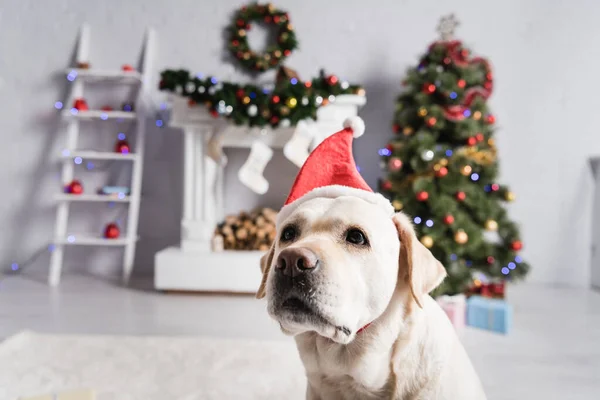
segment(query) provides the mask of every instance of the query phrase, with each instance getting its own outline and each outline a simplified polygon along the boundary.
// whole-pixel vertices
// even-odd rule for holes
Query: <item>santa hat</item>
[[[304,163],[297,176],[287,199],[277,218],[277,227],[301,204],[308,200],[318,198],[336,198],[344,196],[353,196],[381,207],[391,215],[395,212],[388,200],[380,194],[374,193],[359,173],[352,154],[352,138],[361,136],[364,132],[365,126],[363,120],[358,117],[348,118],[344,123],[344,129],[328,137],[312,151]]]

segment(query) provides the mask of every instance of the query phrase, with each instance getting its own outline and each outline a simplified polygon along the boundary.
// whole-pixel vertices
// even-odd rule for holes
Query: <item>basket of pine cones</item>
[[[260,208],[250,212],[243,211],[236,215],[228,215],[223,222],[218,225],[215,231],[213,239],[213,251],[232,250],[251,250],[268,251],[275,238],[275,228],[277,212],[269,208]]]

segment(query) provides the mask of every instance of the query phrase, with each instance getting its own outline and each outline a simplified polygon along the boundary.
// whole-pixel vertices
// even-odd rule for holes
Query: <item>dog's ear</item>
[[[399,279],[405,279],[408,283],[413,297],[418,305],[422,308],[422,297],[428,294],[440,284],[447,275],[445,268],[417,238],[411,222],[407,216],[401,213],[397,213],[392,217],[397,229],[400,242]]]
[[[256,299],[262,299],[266,294],[266,285],[268,276],[271,266],[273,258],[275,244],[273,243],[271,247],[268,252],[263,255],[260,260],[260,266],[262,274],[262,277],[260,285],[256,295]]]

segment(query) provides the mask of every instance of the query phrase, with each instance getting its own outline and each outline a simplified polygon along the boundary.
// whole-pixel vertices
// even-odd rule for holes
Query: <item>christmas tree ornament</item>
[[[495,139],[491,138],[489,138],[488,141],[487,140],[489,146],[494,147],[495,145]]]
[[[441,178],[445,177],[448,173],[448,169],[446,167],[442,167],[440,166],[439,170],[436,171],[436,177]]]
[[[505,194],[505,200],[509,202],[515,201],[516,197],[515,193],[511,191],[507,191]]]
[[[83,187],[82,183],[78,180],[73,180],[68,184],[64,187],[65,194],[66,193],[75,195],[79,195],[83,193]]]
[[[522,242],[520,240],[516,240],[512,242],[510,248],[514,251],[518,251],[522,250],[523,246]]]
[[[134,72],[135,70],[135,69],[132,65],[128,64],[124,64],[121,69],[125,72]]]
[[[426,108],[422,107],[420,109],[419,107],[418,114],[419,116],[424,117],[426,116],[428,112]]]
[[[433,127],[437,123],[437,119],[435,117],[431,117],[427,119],[427,124],[429,127]]]
[[[382,182],[381,186],[384,191],[388,191],[392,189],[393,186],[391,181],[387,180],[386,180]]]
[[[448,160],[445,158],[443,158],[439,160],[439,164],[442,166],[447,166],[448,164]]]
[[[293,97],[292,97],[288,99],[287,99],[286,103],[289,108],[293,108],[296,107],[297,103],[297,99]]]
[[[466,85],[466,81],[463,79],[459,79],[457,82],[457,86],[460,88],[464,88]]]
[[[279,110],[280,114],[284,116],[286,116],[290,114],[290,109],[286,106],[282,106]]]
[[[394,132],[394,133],[398,133],[400,130],[400,126],[397,124],[393,124],[392,128]]]
[[[318,132],[317,132],[314,121],[310,119],[306,119],[298,122],[293,135],[288,142],[284,145],[283,152],[285,157],[298,167],[302,167],[302,166],[308,157],[311,144]]]
[[[462,175],[467,176],[469,176],[470,175],[472,171],[472,167],[470,165],[466,165],[462,167],[460,171]]]
[[[414,131],[412,127],[408,126],[403,128],[403,134],[407,136],[411,135]]]
[[[452,215],[448,214],[444,216],[443,220],[444,224],[449,225],[453,224],[455,219],[454,218]]]
[[[238,179],[246,186],[258,194],[264,194],[268,191],[269,183],[263,176],[263,172],[267,164],[271,159],[273,155],[273,150],[268,146],[259,140],[255,140],[252,144],[249,156],[238,172]]]
[[[495,183],[490,186],[491,191],[495,191],[494,192],[499,190],[500,188],[499,184]]]
[[[482,113],[479,111],[475,111],[473,114],[473,119],[476,120],[480,120],[482,116]]]
[[[109,106],[110,105],[106,105],[102,107],[101,110],[102,111],[108,112],[113,111],[113,107]]]
[[[419,191],[421,192],[417,192],[416,197],[417,201],[423,202],[428,200],[429,196],[429,193],[425,191]]]
[[[277,95],[273,95],[271,99],[272,103],[277,104],[280,102],[280,97]]]
[[[486,219],[484,226],[486,230],[491,231],[497,231],[498,227],[498,222],[492,219],[488,219],[487,221]]]
[[[490,265],[494,264],[495,260],[496,259],[492,256],[488,256],[486,259],[486,262]]]
[[[468,242],[468,234],[463,230],[458,230],[455,234],[454,239],[456,243],[464,245],[465,244]]]
[[[388,163],[388,167],[390,171],[395,172],[399,171],[400,170],[402,166],[402,162],[399,158],[395,157],[391,157]]]
[[[105,226],[103,236],[107,239],[117,239],[120,235],[120,230],[117,224],[115,223],[110,223]]]
[[[482,142],[484,139],[484,135],[481,133],[477,133],[475,136],[475,137],[478,142]]]
[[[424,93],[431,94],[435,92],[436,88],[436,87],[434,84],[430,83],[425,83],[422,89]]]
[[[248,106],[247,111],[247,112],[250,117],[252,117],[256,116],[258,112],[258,108],[256,105],[252,104]]]
[[[242,100],[242,103],[245,105],[249,104],[251,100],[249,96],[244,96]]]
[[[330,85],[335,85],[338,81],[338,77],[334,75],[330,75],[327,79],[327,83]]]
[[[118,140],[116,144],[115,145],[115,152],[123,154],[129,154],[131,149],[129,144],[127,140],[123,139],[124,140]]]
[[[122,110],[126,112],[130,112],[134,111],[134,103],[132,102],[124,102],[122,105]]]
[[[456,199],[459,201],[464,201],[466,199],[466,195],[465,192],[461,191],[460,191],[456,193]]]
[[[268,108],[264,108],[263,110],[262,108],[261,115],[262,117],[267,119],[271,116],[271,112]]]
[[[434,241],[432,237],[428,235],[423,235],[425,236],[421,237],[420,241],[426,248],[430,248],[433,247],[434,243]]]
[[[87,111],[90,109],[89,108],[85,99],[82,98],[78,98],[74,100],[73,107],[74,108],[79,111]]]
[[[398,211],[402,210],[404,206],[402,202],[398,200],[394,200],[392,203],[392,205],[396,211]]]
[[[424,150],[421,154],[421,156],[422,160],[427,162],[431,161],[434,157],[434,153],[433,151],[428,149],[429,150]]]
[[[472,136],[467,139],[467,143],[469,146],[473,146],[477,144],[477,140],[476,137]]]
[[[491,114],[488,114],[486,117],[486,123],[489,124],[494,124],[496,120],[495,116]]]

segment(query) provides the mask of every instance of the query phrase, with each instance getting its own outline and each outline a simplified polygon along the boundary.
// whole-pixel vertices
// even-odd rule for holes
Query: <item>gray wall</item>
[[[302,45],[287,63],[308,79],[322,66],[348,80],[365,83],[369,102],[361,114],[367,122],[368,134],[356,143],[356,160],[372,186],[380,174],[376,152],[391,135],[390,123],[403,72],[436,36],[434,29],[440,15],[454,11],[463,22],[458,35],[475,50],[493,60],[497,86],[491,103],[499,121],[497,138],[502,162],[502,181],[512,184],[519,200],[511,206],[511,215],[523,224],[524,254],[533,266],[531,280],[582,285],[589,281],[590,218],[592,191],[591,174],[585,160],[599,151],[600,140],[596,131],[599,85],[596,61],[600,60],[600,3],[592,0],[565,1],[521,0],[490,1],[472,0],[441,1],[396,0],[380,1],[306,1],[279,0],[275,4],[289,11]],[[71,0],[3,0],[0,5],[0,132],[2,136],[0,185],[3,195],[0,204],[0,265],[9,266],[13,260],[22,262],[49,242],[55,218],[52,196],[58,189],[58,154],[63,145],[52,104],[63,96],[67,84],[60,73],[72,56],[79,24],[86,20],[92,27],[91,63],[96,67],[114,68],[137,59],[145,26],[157,28],[159,45],[156,71],[169,67],[183,67],[220,76],[235,76],[221,60],[223,47],[222,30],[241,1]],[[137,273],[151,271],[154,251],[178,242],[181,193],[181,137],[176,131],[151,128],[148,133]],[[264,201],[236,182],[234,170],[228,179],[228,210],[264,203],[278,207],[288,190],[295,168],[279,155],[267,172],[273,187]],[[79,249],[67,253],[67,270],[110,275],[118,270],[119,254],[115,250]],[[73,229],[100,230],[104,221],[120,212],[105,205],[79,207]],[[90,185],[120,174],[108,165],[105,170],[83,176]],[[47,253],[30,267],[35,272],[46,273]],[[232,167],[241,165],[244,154],[232,156]],[[108,144],[112,143],[114,132],[108,132]],[[96,140],[101,133],[86,132]]]

